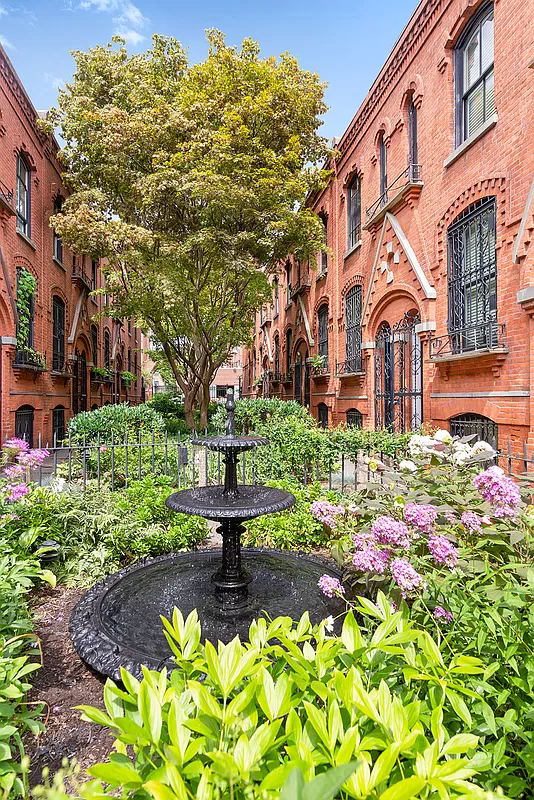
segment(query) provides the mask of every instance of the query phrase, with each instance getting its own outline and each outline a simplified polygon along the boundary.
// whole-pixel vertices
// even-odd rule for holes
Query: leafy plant
[[[103,406],[90,412],[81,412],[68,421],[67,430],[72,442],[79,443],[95,444],[99,442],[108,443],[114,438],[117,442],[124,441],[126,436],[135,439],[140,432],[147,434],[161,434],[165,428],[163,420],[160,414],[146,404],[132,406],[126,403]]]
[[[16,303],[18,319],[17,332],[17,345],[18,349],[25,349],[32,350],[27,346],[31,321],[31,305],[36,289],[36,280],[32,273],[23,267],[17,268],[17,294]]]
[[[125,371],[121,373],[121,380],[128,386],[129,386],[134,382],[137,380],[137,376],[133,373],[129,371]]]

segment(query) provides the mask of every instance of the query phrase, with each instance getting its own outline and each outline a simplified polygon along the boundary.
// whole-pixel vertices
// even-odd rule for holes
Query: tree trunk
[[[203,430],[208,427],[208,410],[210,399],[210,389],[211,377],[209,382],[204,382],[199,393],[200,407],[200,428]]]
[[[194,393],[191,391],[185,391],[184,394],[184,414],[186,423],[191,431],[195,426],[195,398],[196,392]]]

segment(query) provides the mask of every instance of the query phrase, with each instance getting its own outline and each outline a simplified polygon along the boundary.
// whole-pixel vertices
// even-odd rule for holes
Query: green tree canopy
[[[203,62],[190,66],[181,43],[172,38],[155,35],[149,51],[130,56],[120,38],[107,46],[73,53],[77,68],[72,82],[60,91],[58,105],[49,116],[51,125],[59,125],[66,144],[63,154],[67,168],[66,180],[74,192],[51,222],[64,240],[78,251],[105,258],[110,315],[132,316],[159,340],[185,399],[186,418],[192,424],[194,408],[199,404],[204,425],[211,380],[236,346],[249,342],[253,311],[271,297],[267,277],[289,255],[304,261],[324,245],[324,228],[304,202],[308,194],[321,186],[327,175],[319,166],[328,152],[325,140],[317,134],[324,108],[324,87],[317,75],[301,69],[291,54],[260,59],[258,44],[247,38],[239,48],[228,46],[220,31],[208,31],[208,55]]]

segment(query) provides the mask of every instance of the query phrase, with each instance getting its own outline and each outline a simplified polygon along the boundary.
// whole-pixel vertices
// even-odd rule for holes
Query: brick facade
[[[496,0],[493,6],[467,0],[426,0],[420,3],[340,142],[329,185],[309,203],[326,222],[329,255],[319,254],[316,265],[291,264],[280,269],[278,314],[274,305],[257,316],[254,345],[244,356],[244,395],[265,394],[308,401],[315,417],[328,410],[328,425],[347,421],[347,411],[360,413],[364,428],[387,422],[406,429],[423,418],[447,428],[452,418],[472,413],[497,423],[499,440],[534,444],[534,406],[531,393],[534,377],[534,195],[534,20],[529,5],[521,0]],[[494,8],[494,110],[488,77],[485,121],[471,134],[461,130],[461,75],[465,70],[462,49],[479,23]],[[482,287],[487,276],[482,266],[479,281],[461,287],[451,296],[451,259],[460,246],[451,231],[463,213],[476,215],[489,206],[483,230],[493,228],[496,237],[486,244],[487,258],[496,258],[496,286]],[[318,313],[323,305],[328,305],[328,369],[315,370],[312,362],[302,368],[303,392],[299,391],[300,362],[318,353]],[[361,358],[348,363],[347,309],[361,291]],[[351,237],[348,229],[350,190],[357,175],[361,186],[361,231]],[[381,197],[381,150],[386,152],[388,196]],[[458,319],[467,325],[475,317],[478,326],[458,334]],[[275,369],[275,337],[280,342],[280,369]],[[416,164],[413,157],[413,120],[416,116]],[[291,283],[291,296],[286,305],[287,280]],[[287,331],[291,332],[291,353],[287,352]]]
[[[0,245],[4,262],[0,271],[0,437],[2,441],[20,431],[33,415],[33,441],[52,442],[54,421],[58,432],[63,417],[66,422],[76,410],[88,410],[106,403],[124,401],[139,402],[142,394],[140,331],[127,321],[121,323],[104,318],[98,321],[92,319],[103,309],[104,297],[90,295],[91,290],[103,288],[103,277],[98,264],[93,264],[89,256],[75,255],[66,247],[54,248],[54,235],[48,221],[58,203],[68,195],[61,181],[61,167],[57,160],[58,144],[38,128],[36,112],[4,50],[0,46]],[[45,357],[46,366],[27,363],[37,360],[21,353],[17,341],[17,269],[24,269],[34,277],[36,284],[34,299],[33,350]],[[29,171],[29,221],[26,235],[17,228],[17,161],[21,155]],[[65,309],[63,345],[56,339],[54,351],[53,298],[58,298],[56,305]],[[113,378],[100,383],[92,379],[92,365],[102,368],[108,355]],[[120,374],[126,370],[137,373],[138,379],[127,388]],[[105,341],[109,335],[109,348],[105,353]]]

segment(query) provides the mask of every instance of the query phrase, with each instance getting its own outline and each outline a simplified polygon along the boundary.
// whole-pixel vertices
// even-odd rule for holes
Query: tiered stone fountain
[[[161,616],[170,617],[176,605],[185,616],[196,607],[201,622],[203,638],[228,642],[237,634],[246,639],[251,621],[265,613],[270,619],[283,614],[298,618],[305,611],[309,611],[312,623],[339,613],[344,609],[339,600],[326,598],[317,586],[319,577],[326,572],[337,578],[342,577],[335,567],[307,555],[256,548],[242,549],[240,538],[245,529],[243,522],[256,517],[289,509],[296,500],[291,493],[274,488],[237,484],[237,461],[240,453],[269,443],[261,437],[236,436],[234,418],[235,406],[233,395],[229,391],[226,404],[227,416],[225,436],[195,438],[193,443],[222,453],[225,464],[224,485],[196,487],[172,494],[167,500],[168,507],[177,512],[204,517],[219,522],[218,532],[222,535],[222,548],[208,548],[191,552],[182,552],[144,561],[108,577],[91,588],[75,607],[70,622],[70,634],[75,648],[84,661],[98,671],[117,679],[121,665],[139,677],[142,664],[154,669],[172,665],[171,652],[162,630]]]

